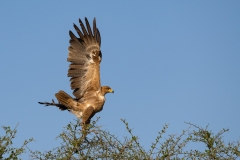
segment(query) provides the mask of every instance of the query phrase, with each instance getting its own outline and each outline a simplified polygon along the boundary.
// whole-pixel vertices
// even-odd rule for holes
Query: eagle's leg
[[[82,118],[82,123],[81,121],[82,129],[82,139],[83,137],[86,141],[86,137],[88,133],[88,132],[87,128],[90,123],[90,120],[92,116],[94,113],[94,109],[91,105],[90,107],[87,107],[84,111],[83,109]]]
[[[61,110],[67,110],[68,108],[62,104],[58,104],[54,102],[54,100],[51,101],[53,102],[39,102],[37,103],[42,104],[46,106],[55,106],[59,108]]]
[[[90,118],[91,118],[94,111],[94,109],[91,105],[90,107],[88,107],[83,111],[82,116],[82,124],[84,124],[85,125],[90,123]]]

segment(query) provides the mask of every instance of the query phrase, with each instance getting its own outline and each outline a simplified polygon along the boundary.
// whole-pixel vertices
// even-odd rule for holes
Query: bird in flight
[[[89,124],[91,119],[96,113],[101,111],[105,102],[105,94],[110,93],[114,93],[113,89],[108,86],[101,86],[100,81],[100,65],[102,58],[102,53],[100,49],[101,41],[100,33],[96,25],[96,20],[94,17],[92,30],[87,19],[85,17],[86,28],[80,18],[79,20],[81,31],[75,24],[73,25],[79,37],[78,39],[71,31],[69,31],[70,39],[70,45],[68,49],[68,56],[67,61],[71,63],[68,70],[68,77],[71,77],[70,82],[71,89],[73,90],[73,94],[76,98],[73,98],[65,92],[61,90],[57,93],[55,95],[59,103],[55,103],[53,99],[52,102],[37,102],[47,106],[55,106],[62,110],[67,110],[73,113],[77,118],[81,118],[83,124]]]

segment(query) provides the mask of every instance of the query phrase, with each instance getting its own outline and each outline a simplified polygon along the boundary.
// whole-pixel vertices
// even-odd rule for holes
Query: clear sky
[[[95,16],[102,39],[101,49],[104,56],[101,65],[101,85],[109,85],[115,90],[115,94],[108,94],[106,103],[102,112],[95,115],[101,117],[98,124],[119,137],[128,135],[124,126],[120,119],[126,119],[133,130],[134,134],[138,135],[143,146],[149,148],[164,124],[170,124],[168,134],[179,134],[188,126],[183,122],[190,122],[203,127],[209,124],[209,129],[216,133],[223,128],[229,128],[230,132],[224,135],[225,142],[238,140],[240,135],[240,1],[236,0],[228,1],[223,0],[211,1],[204,0],[188,1],[143,1],[139,0],[131,1],[93,1],[89,2],[83,1],[27,1],[0,1],[0,74],[0,94],[1,100],[0,125],[15,127],[19,123],[15,145],[19,147],[24,140],[32,137],[37,141],[30,144],[30,148],[42,151],[52,149],[60,144],[54,139],[68,123],[76,119],[74,115],[66,111],[62,112],[56,108],[40,106],[37,102],[42,101],[51,101],[58,90],[63,90],[70,94],[72,93],[67,72],[69,64],[66,60],[68,53],[69,39],[68,30],[74,31],[73,23],[78,24],[78,18],[87,17],[91,25]],[[0,134],[4,134],[2,128]]]

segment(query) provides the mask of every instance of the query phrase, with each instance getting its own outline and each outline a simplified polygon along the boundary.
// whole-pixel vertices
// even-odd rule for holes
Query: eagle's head
[[[102,86],[101,89],[102,94],[105,95],[107,93],[114,93],[114,90],[108,86]]]

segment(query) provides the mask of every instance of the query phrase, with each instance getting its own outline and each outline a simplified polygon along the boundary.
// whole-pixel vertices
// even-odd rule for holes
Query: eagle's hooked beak
[[[109,90],[110,93],[114,93],[114,90],[112,89]]]

